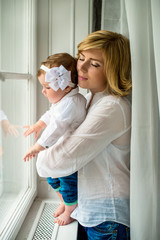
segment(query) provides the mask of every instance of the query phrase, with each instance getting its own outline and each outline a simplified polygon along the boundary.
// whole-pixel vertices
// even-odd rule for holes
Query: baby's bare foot
[[[69,224],[70,223],[74,221],[74,219],[70,217],[71,214],[75,208],[76,208],[77,204],[73,205],[68,206],[70,205],[65,205],[65,209],[64,212],[55,219],[55,223],[58,223],[60,226]]]
[[[76,220],[72,218],[71,218],[69,213],[69,216],[67,212],[66,214],[66,211],[63,213],[55,219],[55,223],[59,223],[57,224],[61,226],[66,225]]]
[[[56,217],[57,217],[62,214],[65,210],[65,205],[63,201],[58,207],[54,213],[53,216]]]

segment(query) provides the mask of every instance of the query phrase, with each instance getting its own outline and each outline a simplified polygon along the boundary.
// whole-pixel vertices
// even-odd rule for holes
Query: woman
[[[122,35],[108,31],[99,31],[89,34],[78,46],[78,61],[77,65],[79,86],[91,90],[87,97],[87,107],[88,111],[86,119],[84,121],[73,134],[49,149],[39,155],[37,162],[37,170],[40,176],[45,177],[59,177],[68,175],[78,171],[78,207],[73,211],[71,217],[79,221],[79,239],[99,240],[108,239],[129,239],[129,176],[130,154],[131,109],[130,104],[126,97],[131,93],[131,69],[130,48],[128,39]]]

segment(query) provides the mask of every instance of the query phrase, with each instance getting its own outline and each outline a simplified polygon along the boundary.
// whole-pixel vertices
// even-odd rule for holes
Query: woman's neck
[[[95,94],[92,94],[87,107],[87,112],[90,107],[94,96],[94,95]]]

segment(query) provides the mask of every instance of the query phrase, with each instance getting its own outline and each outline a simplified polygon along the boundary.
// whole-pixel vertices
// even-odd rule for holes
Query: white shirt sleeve
[[[39,120],[43,121],[46,125],[49,125],[50,121],[50,110],[47,111],[43,114]]]
[[[0,112],[0,122],[3,120],[7,120],[7,116],[5,114],[1,109]]]
[[[106,146],[126,132],[130,127],[130,107],[126,107],[126,104],[120,105],[118,101],[110,101],[104,98],[96,104],[91,109],[88,113],[86,118],[84,121],[73,134],[62,141],[62,142],[39,154],[37,162],[37,170],[39,175],[43,177],[60,177],[69,175],[77,171],[81,168],[87,164],[106,148]]]

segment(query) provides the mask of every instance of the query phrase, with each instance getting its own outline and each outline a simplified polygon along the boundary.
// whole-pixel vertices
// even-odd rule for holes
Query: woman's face
[[[90,89],[93,95],[94,93],[104,91],[106,87],[106,77],[104,71],[104,61],[102,55],[102,51],[97,49],[90,49],[81,52],[77,63],[78,77],[78,82],[79,86],[86,89]]]

